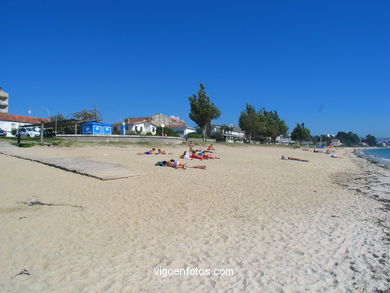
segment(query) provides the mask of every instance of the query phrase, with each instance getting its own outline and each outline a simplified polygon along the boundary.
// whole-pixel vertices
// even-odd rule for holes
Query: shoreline
[[[390,169],[390,161],[389,159],[381,158],[371,155],[367,153],[367,150],[376,149],[389,149],[390,151],[390,148],[385,148],[371,147],[373,148],[362,149],[356,150],[355,153],[358,156],[372,163],[377,164],[382,167],[385,168]]]
[[[362,193],[378,201],[384,205],[384,210],[390,213],[390,165],[384,164],[375,160],[373,160],[369,157],[356,153],[353,158],[360,168],[365,176],[362,177],[355,180],[358,184],[358,185],[363,186],[363,190],[358,188],[356,191]],[[388,244],[390,244],[390,226],[386,226],[389,231],[387,233],[388,240]]]

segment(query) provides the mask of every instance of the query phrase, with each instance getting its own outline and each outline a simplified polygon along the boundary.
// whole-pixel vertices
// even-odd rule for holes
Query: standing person
[[[194,145],[190,139],[189,146],[188,144],[189,148],[189,153],[192,154],[194,150],[193,151]]]

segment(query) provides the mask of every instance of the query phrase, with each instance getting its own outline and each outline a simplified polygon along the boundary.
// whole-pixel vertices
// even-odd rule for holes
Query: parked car
[[[40,136],[40,132],[35,130],[34,128],[26,127],[22,127],[18,129],[17,136],[20,132],[21,137],[38,137]]]
[[[5,136],[3,137],[7,136],[7,132],[5,131],[0,128],[0,136]]]

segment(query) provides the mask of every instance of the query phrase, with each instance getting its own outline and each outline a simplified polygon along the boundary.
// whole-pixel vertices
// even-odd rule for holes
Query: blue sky
[[[390,1],[315,1],[311,0],[291,1],[96,1],[10,1],[0,0],[1,13],[0,26],[1,45],[0,50],[0,84],[10,95],[10,110],[12,114],[26,115],[30,106],[33,116],[45,117],[49,114],[62,113],[67,115],[85,108],[92,109],[96,103],[106,122],[120,122],[126,117],[145,116],[160,113],[178,116],[193,125],[188,116],[189,106],[188,97],[199,89],[199,82],[203,82],[209,95],[223,113],[216,123],[238,123],[238,118],[246,103],[278,111],[291,129],[299,122],[303,122],[315,133],[335,133],[340,130],[390,137]]]

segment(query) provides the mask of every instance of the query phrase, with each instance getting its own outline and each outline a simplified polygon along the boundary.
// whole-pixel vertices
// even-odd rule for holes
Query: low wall
[[[183,142],[183,138],[179,137],[155,136],[131,135],[83,135],[67,134],[65,135],[56,135],[57,138],[75,141],[90,142],[126,142],[135,143],[146,142],[151,143],[172,144],[180,144]]]
[[[202,142],[203,142],[203,138],[186,138],[186,141],[199,142],[197,143]],[[204,141],[214,143],[216,142],[216,139],[210,139],[208,138]]]

